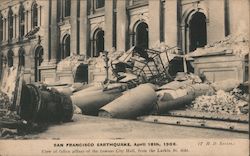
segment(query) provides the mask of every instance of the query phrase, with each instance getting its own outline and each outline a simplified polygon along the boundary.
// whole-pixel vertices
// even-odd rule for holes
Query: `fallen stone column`
[[[185,105],[189,104],[197,97],[201,95],[209,94],[213,94],[214,92],[212,88],[209,84],[191,84],[193,85],[186,86],[186,88],[174,90],[162,90],[157,92],[159,99],[158,97],[157,105],[155,108],[154,112],[155,112],[158,114],[162,114],[167,112],[171,110],[178,109],[185,107]]]
[[[124,93],[124,95],[116,99],[110,103],[101,108],[99,112],[99,116],[103,117],[116,118],[122,118],[124,119],[135,118],[142,115],[148,114],[153,108],[157,100],[157,96],[155,91],[152,86],[153,85],[147,84],[142,84],[135,88],[128,91]]]
[[[115,99],[122,95],[122,90],[117,89],[105,91],[101,90],[103,89],[98,89],[98,87],[90,87],[92,88],[82,90],[71,96],[72,103],[77,106],[81,109],[83,114],[88,115],[98,115],[98,112],[100,108],[109,103]]]

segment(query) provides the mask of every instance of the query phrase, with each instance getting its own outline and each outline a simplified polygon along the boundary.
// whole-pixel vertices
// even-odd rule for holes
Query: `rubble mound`
[[[226,92],[222,90],[218,90],[215,95],[207,96],[209,95],[203,95],[198,97],[192,102],[191,109],[195,109],[196,110],[206,112],[213,112],[218,113],[235,115],[242,114],[248,114],[249,112],[248,102],[247,101],[242,99],[241,97],[248,97],[249,95],[245,93],[241,95],[241,91],[237,88],[230,92]]]
[[[72,56],[66,57],[66,58],[60,61],[57,65],[57,70],[59,71],[68,70],[72,70],[72,71],[78,67],[78,65],[81,65],[79,64],[83,62],[80,61],[84,60],[84,56],[82,55],[74,55]]]
[[[0,109],[8,109],[8,106],[10,106],[10,103],[8,95],[1,91],[0,92]]]
[[[249,55],[249,41],[248,37],[244,34],[238,33],[240,34],[230,35],[226,37],[222,40],[209,44],[208,44],[203,48],[198,48],[193,52],[187,55],[190,56],[198,56],[202,55],[211,54],[219,52],[226,51],[226,53],[235,55],[244,58],[248,53]]]

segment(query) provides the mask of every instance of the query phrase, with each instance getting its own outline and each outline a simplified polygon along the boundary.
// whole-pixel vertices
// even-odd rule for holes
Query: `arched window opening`
[[[23,48],[20,48],[19,51],[18,55],[19,53],[19,66],[25,66],[25,55],[24,57],[25,53],[25,52]]]
[[[32,7],[32,28],[34,28],[38,26],[38,6],[35,2]]]
[[[60,60],[65,58],[69,56],[70,56],[70,35],[68,34],[67,33],[64,37],[62,43],[63,41],[62,45],[61,50],[62,48],[61,57],[60,55]]]
[[[9,27],[8,25],[9,29],[8,33],[9,39],[10,40],[14,39],[13,38],[13,26],[14,28],[13,21],[13,12],[11,8],[9,10],[8,17],[9,22],[8,20],[9,23]]]
[[[0,57],[0,79],[2,76],[3,68],[4,58],[3,54],[1,52]]]
[[[25,11],[23,5],[21,5],[19,9],[19,33],[20,37],[22,37],[26,34],[23,33],[25,33],[24,29],[25,31]]]
[[[39,68],[43,60],[43,48],[42,46],[38,46],[35,51],[35,61],[34,59],[35,67],[35,73],[34,71],[35,75],[34,75],[35,77],[35,82],[41,81],[41,73]]]
[[[1,14],[0,15],[0,42],[4,41],[3,40],[3,18]]]
[[[189,50],[190,52],[195,50],[200,47],[204,47],[207,43],[207,34],[206,21],[206,17],[203,13],[199,12],[195,12],[197,13],[193,14],[191,19],[189,23],[189,42],[190,40]]]
[[[104,51],[104,31],[100,29],[98,29],[95,33],[95,46],[94,55],[92,56],[97,57],[100,55],[101,54],[99,53]]]
[[[105,5],[105,0],[96,0],[96,9],[101,8],[103,8]]]
[[[70,16],[71,8],[71,0],[65,0],[65,6],[64,4],[65,9],[64,16],[66,17]]]
[[[13,58],[14,54],[12,50],[9,50],[7,55],[8,67],[12,67],[13,65]]]
[[[136,28],[136,46],[147,49],[148,47],[148,25],[144,22],[143,22],[139,24],[138,25]]]

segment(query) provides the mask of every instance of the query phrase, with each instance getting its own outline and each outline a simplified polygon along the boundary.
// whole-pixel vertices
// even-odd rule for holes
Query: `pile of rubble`
[[[10,104],[9,98],[7,94],[1,91],[0,92],[0,109],[8,109],[8,107]]]
[[[209,55],[217,53],[226,54],[232,54],[240,57],[243,58],[248,54],[249,54],[249,41],[248,37],[244,34],[237,34],[235,35],[230,35],[226,37],[222,40],[206,45],[204,48],[198,48],[193,52],[188,54],[187,56],[192,57],[204,55]]]
[[[215,95],[207,96],[209,95],[203,95],[196,98],[192,103],[192,104],[191,108],[199,111],[210,112],[222,113],[226,113],[234,115],[241,114],[247,114],[249,113],[248,102],[240,99],[231,92],[226,92],[222,90],[220,90],[216,92]]]
[[[3,139],[12,138],[16,138],[18,135],[17,129],[2,128],[0,128],[0,138],[5,138]]]
[[[83,59],[84,61],[84,56],[82,55],[74,55],[67,57],[61,61],[57,64],[57,70],[61,71],[66,70],[72,70],[72,71],[80,64]]]

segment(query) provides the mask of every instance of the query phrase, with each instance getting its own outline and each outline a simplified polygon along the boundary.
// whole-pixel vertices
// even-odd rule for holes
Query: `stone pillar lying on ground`
[[[117,98],[122,95],[122,90],[120,89],[113,89],[105,91],[104,91],[97,86],[93,86],[86,89],[80,90],[82,91],[77,92],[71,96],[71,99],[74,105],[79,106],[77,107],[81,108],[83,114],[88,115],[98,115],[98,112],[100,108]]]
[[[155,91],[152,86],[153,85],[147,84],[142,84],[135,88],[128,91],[124,93],[124,95],[118,98],[100,109],[99,114],[99,116],[103,117],[116,118],[122,118],[124,119],[135,118],[142,115],[148,114],[153,108],[157,100],[157,96]]]
[[[161,89],[163,90],[158,91],[157,94],[159,98],[158,97],[157,105],[155,108],[154,112],[158,114],[161,114],[169,112],[167,111],[183,108],[188,104],[189,104],[197,97],[203,95],[213,95],[216,91],[220,90],[229,91],[238,86],[239,85],[239,81],[233,80],[229,81],[229,80],[222,81],[210,84],[204,83],[196,83],[192,84],[190,80],[186,80],[188,81],[177,82],[179,81],[174,81],[170,83],[165,85]]]

